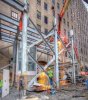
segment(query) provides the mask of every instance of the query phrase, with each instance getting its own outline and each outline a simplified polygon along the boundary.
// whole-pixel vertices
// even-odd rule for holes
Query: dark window
[[[38,23],[37,26],[37,27],[41,32],[41,27]]]
[[[65,19],[63,19],[64,25],[66,23]]]
[[[62,0],[63,5],[65,1],[66,0]]]
[[[48,4],[44,2],[44,9],[47,10],[48,10]]]
[[[71,15],[72,13],[72,9],[70,9],[71,11]]]
[[[64,29],[64,35],[66,35],[66,29]]]
[[[45,29],[45,35],[49,34],[48,33],[48,29]]]
[[[67,18],[69,18],[69,13],[67,11]]]
[[[67,22],[67,26],[69,27],[69,22]]]
[[[11,13],[11,17],[14,19],[18,20],[18,14],[16,12],[12,11]]]
[[[37,4],[41,5],[41,0],[37,0]]]
[[[48,24],[48,17],[44,16],[44,23],[47,24]]]
[[[61,4],[57,3],[57,8],[60,9],[60,5]]]
[[[65,52],[65,57],[67,57],[67,52]]]
[[[41,12],[37,10],[37,18],[40,19],[41,19]]]
[[[70,37],[70,32],[68,32],[68,37]]]
[[[81,52],[83,55],[83,49],[81,47]]]
[[[55,0],[52,0],[52,3],[55,4]]]

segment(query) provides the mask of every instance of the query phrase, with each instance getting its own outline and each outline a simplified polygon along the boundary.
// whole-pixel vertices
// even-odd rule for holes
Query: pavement
[[[52,95],[50,94],[46,91],[42,92],[31,92],[27,95],[25,96],[24,97],[23,92],[22,90],[19,96],[19,92],[15,89],[12,89],[10,92],[10,94],[2,99],[0,97],[0,100],[88,100],[88,89],[87,91],[86,87],[82,86],[77,85],[79,86],[70,85],[72,86],[69,86],[62,88],[58,91],[56,92],[57,93]]]

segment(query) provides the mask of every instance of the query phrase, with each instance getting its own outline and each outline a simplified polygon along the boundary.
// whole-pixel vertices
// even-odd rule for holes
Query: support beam
[[[74,37],[73,30],[70,31],[72,43],[72,59],[73,71],[73,76],[72,74],[73,78],[72,76],[73,80],[74,85],[76,83],[76,79],[75,70],[75,66],[74,61],[75,63],[74,59],[75,61],[74,54]]]
[[[13,24],[17,26],[19,25],[18,21],[17,21],[13,19],[12,18],[0,13],[0,19],[10,23]]]
[[[53,57],[44,68],[45,71],[49,65],[50,66],[54,61],[55,60],[55,56],[53,56]]]
[[[0,27],[2,29],[4,29],[11,32],[16,33],[17,33],[17,29],[11,27],[3,24],[1,24]]]
[[[7,37],[14,40],[15,39],[15,35],[11,35],[7,33],[3,32],[1,32],[1,36]]]
[[[24,5],[26,5],[18,0],[1,0],[4,2],[16,9],[20,11],[24,11]]]
[[[37,31],[40,35],[42,39],[47,45],[54,54],[55,54],[55,53],[47,42],[44,37],[41,33],[41,31],[39,31],[31,19],[29,18],[31,22]]]
[[[38,44],[42,42],[44,40],[40,39],[28,47],[33,47],[33,46]],[[44,39],[46,39],[51,36],[54,35],[54,32],[51,32],[50,34],[44,37]]]
[[[27,16],[28,16],[26,11],[24,11],[23,14],[23,24],[22,37],[22,73],[25,73],[27,69]],[[24,0],[25,6],[26,7],[27,7],[27,3],[26,0]]]
[[[1,48],[0,49],[1,50],[8,48],[13,46],[14,45],[11,45]]]
[[[2,67],[1,69],[0,67],[0,71],[6,68],[7,68],[13,64],[11,63],[7,65]]]

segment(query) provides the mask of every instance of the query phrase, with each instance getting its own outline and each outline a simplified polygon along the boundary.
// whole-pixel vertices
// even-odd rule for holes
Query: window
[[[41,5],[41,0],[37,0],[37,4]]]
[[[52,0],[52,3],[55,4],[55,0]]]
[[[41,12],[37,10],[37,18],[40,19],[41,19]]]
[[[64,29],[64,35],[66,35],[66,29]]]
[[[83,55],[83,49],[81,47],[81,52]]]
[[[73,25],[72,28],[73,30]]]
[[[47,24],[48,24],[48,17],[46,16],[44,16],[44,23]]]
[[[48,10],[48,4],[44,2],[44,9],[47,10]]]
[[[11,17],[16,20],[18,20],[18,14],[16,12],[12,11],[11,13]]]
[[[62,0],[63,5],[64,4],[64,0]]]
[[[68,32],[68,37],[70,37],[70,32]]]
[[[48,29],[45,29],[45,35],[49,34],[48,33]]]
[[[67,26],[69,27],[69,22],[67,22]]]
[[[69,18],[69,13],[67,11],[67,18]]]
[[[66,23],[65,19],[63,19],[64,25]]]
[[[41,27],[38,23],[37,26],[37,27],[41,32]]]
[[[60,9],[60,5],[61,4],[57,3],[57,8]]]

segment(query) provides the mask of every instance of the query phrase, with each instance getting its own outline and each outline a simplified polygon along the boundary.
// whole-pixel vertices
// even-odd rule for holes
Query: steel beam
[[[38,48],[37,46],[37,50],[42,52],[47,53],[47,50],[45,50],[41,48]]]
[[[55,76],[57,88],[59,88],[60,81],[59,80],[59,69],[58,60],[59,62],[58,57],[58,39],[57,35],[58,37],[57,32],[57,27],[55,27],[54,31],[55,29],[55,42],[54,40],[55,46],[55,50],[54,48],[55,52]],[[56,24],[56,17],[55,19],[55,26]]]
[[[28,46],[28,48],[33,47],[33,46],[38,44],[42,42],[44,40],[40,39],[39,40],[32,44],[33,45]],[[54,32],[51,32],[50,34],[44,37],[44,39],[46,39],[51,36],[54,35]]]
[[[5,66],[4,65],[1,69],[0,67],[0,71],[6,68],[7,68],[12,65],[12,64],[13,63],[9,64]]]
[[[24,6],[26,5],[18,0],[1,0],[4,2],[16,9],[20,11],[24,11]]]
[[[0,49],[1,50],[8,48],[13,46],[14,45],[11,45],[1,48]]]
[[[10,41],[14,41],[15,40],[8,37],[3,36],[0,38],[5,39]]]
[[[15,36],[8,34],[4,32],[1,32],[1,38],[2,36],[7,37],[11,39],[15,39]]]
[[[44,37],[42,33],[41,35],[41,31],[38,30],[36,26],[30,18],[29,19],[39,34],[44,42],[45,42],[50,49],[53,53],[54,55],[55,53],[47,42]]]
[[[38,48],[37,47],[37,51],[48,55],[50,56],[54,56],[52,55],[51,54],[44,51]]]
[[[75,61],[74,54],[74,39],[73,30],[70,31],[72,43],[72,59],[73,71],[73,83],[75,84],[76,83],[76,79],[75,70],[74,59]]]
[[[45,71],[49,65],[50,66],[54,61],[55,60],[55,56],[53,56],[53,57],[47,64],[44,68]]]
[[[13,24],[17,26],[19,25],[18,21],[17,21],[13,19],[12,18],[0,13],[0,19],[10,23]]]
[[[13,42],[11,41],[5,40],[7,39],[2,39],[2,41],[7,42],[13,44]]]
[[[26,72],[27,70],[27,17],[28,15],[26,11],[24,11],[23,14],[23,24],[22,37],[22,73]],[[27,6],[27,2],[28,1],[24,0],[25,6]]]
[[[2,29],[4,29],[11,32],[16,33],[17,33],[17,29],[11,27],[3,24],[1,24],[0,27]]]

